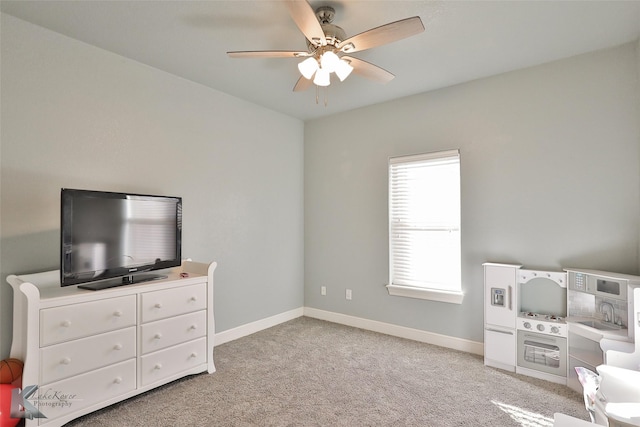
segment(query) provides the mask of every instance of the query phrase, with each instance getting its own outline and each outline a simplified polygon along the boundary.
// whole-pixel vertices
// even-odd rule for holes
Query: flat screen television
[[[179,266],[181,262],[182,198],[178,197],[70,189],[62,188],[61,193],[61,286],[80,284],[79,288],[96,290],[163,278],[162,274],[149,274],[145,272]]]

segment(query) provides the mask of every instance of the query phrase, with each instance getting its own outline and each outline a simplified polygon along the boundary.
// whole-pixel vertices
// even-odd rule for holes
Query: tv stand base
[[[150,281],[166,279],[167,275],[151,274],[140,274],[138,275],[131,275],[120,278],[107,280],[79,285],[77,288],[89,290],[99,290],[111,288]]]

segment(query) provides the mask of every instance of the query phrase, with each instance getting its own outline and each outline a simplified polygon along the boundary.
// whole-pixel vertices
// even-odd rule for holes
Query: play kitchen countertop
[[[569,331],[594,341],[599,341],[604,338],[614,340],[630,342],[631,340],[628,334],[628,329],[623,327],[594,318],[590,317],[567,317],[565,320],[568,326]]]

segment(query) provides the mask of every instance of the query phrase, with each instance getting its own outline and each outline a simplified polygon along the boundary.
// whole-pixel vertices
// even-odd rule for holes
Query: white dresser
[[[41,425],[49,427],[60,426],[78,417],[185,376],[206,371],[210,373],[215,371],[213,360],[214,333],[213,299],[213,274],[217,263],[206,264],[186,261],[179,267],[162,273],[168,275],[167,279],[95,291],[60,286],[59,270],[20,276],[11,275],[7,279],[14,291],[13,339],[10,356],[24,361],[22,382],[23,392],[27,392],[30,385],[38,388],[27,399],[46,419],[27,409],[35,418],[26,420],[26,427]]]

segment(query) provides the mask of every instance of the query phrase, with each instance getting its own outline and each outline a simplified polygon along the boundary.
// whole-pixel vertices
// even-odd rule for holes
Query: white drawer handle
[[[192,296],[189,300],[189,301],[193,301],[193,302],[197,301],[197,297],[196,296]]]
[[[60,363],[65,365],[69,365],[71,362],[71,358],[67,357],[66,357],[62,359]]]
[[[123,348],[122,344],[119,343],[117,344],[113,347],[115,351],[116,350],[121,350]]]
[[[122,378],[120,377],[116,377],[113,382],[116,384],[121,384],[122,382]]]
[[[162,364],[161,363],[157,363],[154,367],[155,370],[160,370],[162,368]]]
[[[121,312],[123,311],[118,310],[114,312],[113,315],[115,317],[121,317],[123,313]]]
[[[61,322],[61,326],[64,327],[70,327],[71,325],[71,321],[69,320],[65,320]]]
[[[159,309],[162,308],[162,304],[160,303],[156,303],[154,306],[154,307]]]
[[[157,333],[154,335],[154,339],[158,339],[162,338],[162,334],[161,333]]]
[[[197,356],[197,352],[192,352],[190,356],[192,358],[198,357]]]
[[[190,330],[195,330],[197,329],[197,325],[191,325],[189,329]]]

